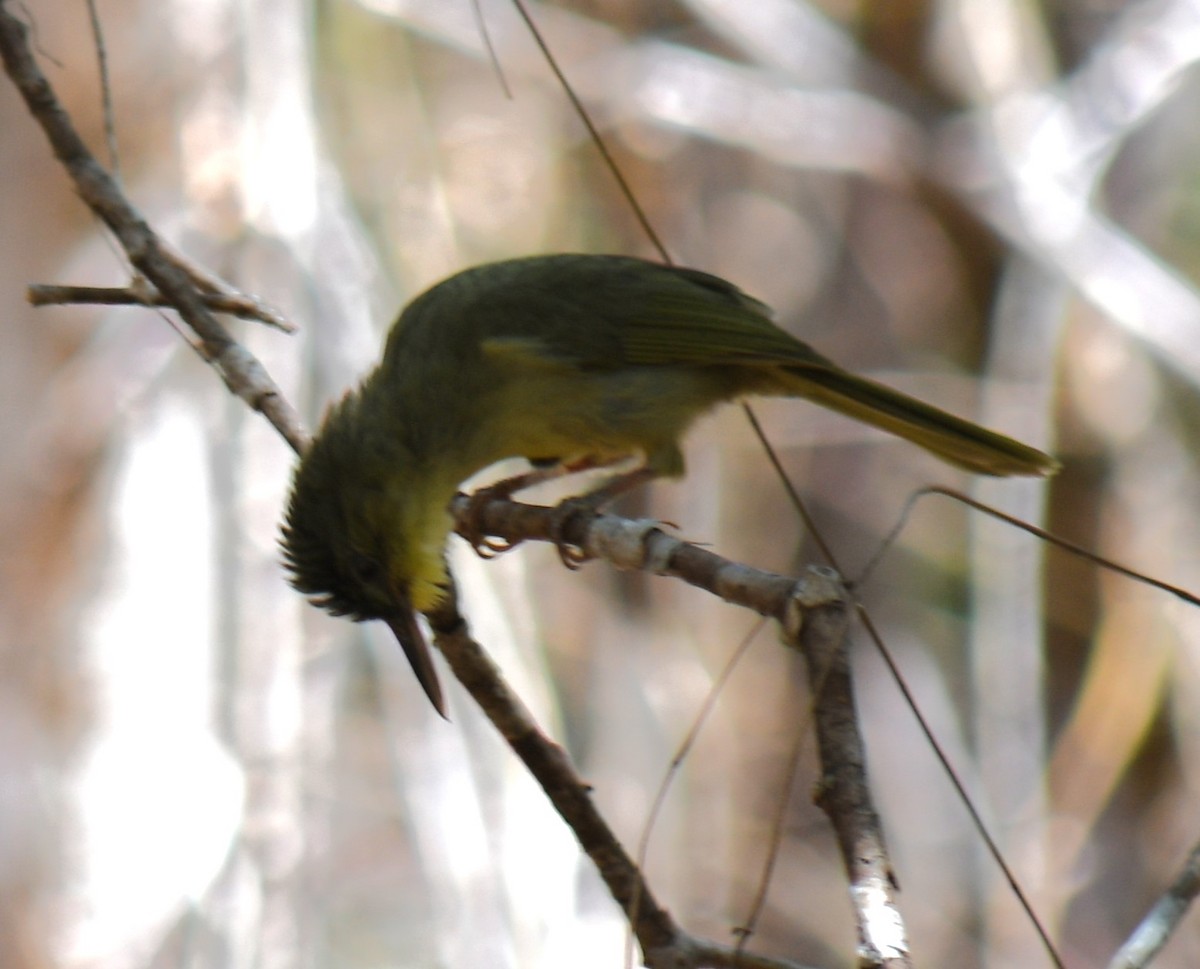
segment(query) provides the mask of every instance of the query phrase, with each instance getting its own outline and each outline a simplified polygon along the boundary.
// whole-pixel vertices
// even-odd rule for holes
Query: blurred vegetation
[[[10,87],[1,83],[0,504],[0,966],[615,966],[622,957],[621,921],[534,788],[458,696],[452,724],[434,722],[387,637],[318,615],[285,586],[273,544],[291,453],[237,403],[155,312],[84,307],[27,308],[22,289],[32,281],[122,285],[126,271],[76,200]],[[530,7],[673,259],[726,276],[775,307],[781,322],[840,362],[1058,453],[1065,468],[1049,485],[971,482],[908,447],[796,402],[766,402],[757,410],[848,577],[857,576],[921,483],[949,483],[1162,580],[1200,590],[1198,115],[1200,21],[1185,2],[628,2],[585,0]],[[295,339],[244,328],[244,336],[311,420],[368,366],[397,307],[429,283],[474,262],[553,250],[654,252],[510,5],[481,4],[498,63],[490,63],[468,0],[325,0],[312,4],[115,0],[102,6],[126,189],[158,227],[213,270],[276,304],[305,330]],[[1200,613],[941,500],[925,498],[860,592],[1070,965],[1102,965],[1168,883],[1199,835],[1194,806],[1200,781]],[[523,549],[491,564],[455,558],[475,630],[582,768],[620,835],[634,845],[671,754],[752,620],[661,579],[562,569],[551,549]],[[739,667],[677,779],[646,864],[660,897],[687,929],[724,940],[746,917],[806,695],[797,664],[764,632]],[[917,965],[1024,966],[1048,964],[863,636],[859,683],[879,806],[887,826]],[[818,559],[737,408],[725,409],[692,435],[689,479],[633,498],[624,510],[667,520],[731,557],[783,572]],[[815,777],[808,744],[756,949],[819,965],[845,964],[853,944],[842,879],[823,816],[807,802]],[[90,144],[103,144],[95,53],[82,6],[46,4],[31,11],[47,73]],[[1155,965],[1200,965],[1194,914]]]

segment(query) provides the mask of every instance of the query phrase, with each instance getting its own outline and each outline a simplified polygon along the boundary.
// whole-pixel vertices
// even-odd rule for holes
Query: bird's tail
[[[1034,448],[965,420],[880,384],[831,365],[827,367],[790,366],[782,389],[912,442],[951,464],[975,473],[997,476],[1047,476],[1055,473],[1060,466],[1056,459]]]

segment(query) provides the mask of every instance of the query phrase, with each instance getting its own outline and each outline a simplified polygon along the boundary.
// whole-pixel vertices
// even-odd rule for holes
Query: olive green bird
[[[988,475],[1049,475],[1059,467],[1053,457],[842,369],[772,323],[768,308],[716,276],[627,257],[567,254],[519,259],[475,267],[451,277],[411,301],[391,330],[380,366],[330,410],[295,472],[281,543],[293,585],[331,613],[359,620],[381,619],[391,626],[434,708],[445,715],[443,693],[415,613],[433,609],[445,595],[448,579],[443,550],[454,523],[447,508],[462,481],[504,458],[525,457],[539,466],[594,467],[637,456],[643,477],[683,475],[682,436],[696,419],[720,402],[753,395],[801,397],[901,437],[960,468]]]

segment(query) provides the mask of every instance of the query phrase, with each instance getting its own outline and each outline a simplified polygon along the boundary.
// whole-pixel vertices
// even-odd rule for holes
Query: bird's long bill
[[[429,647],[419,626],[416,613],[405,596],[397,605],[393,615],[385,619],[399,642],[422,688],[439,714],[448,720],[439,680]]]

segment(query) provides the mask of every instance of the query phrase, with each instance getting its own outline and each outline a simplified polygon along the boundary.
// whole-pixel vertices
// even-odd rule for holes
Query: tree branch
[[[174,305],[161,294],[143,283],[139,286],[136,282],[128,287],[101,287],[70,285],[34,284],[27,287],[27,301],[35,307],[50,305],[136,305],[150,307],[169,307]],[[241,293],[227,292],[202,292],[200,298],[205,307],[213,311],[259,321],[274,328],[290,333],[295,332],[298,327],[280,314],[253,297]]]
[[[836,608],[822,607],[802,617],[789,615],[785,628],[788,644],[798,649],[806,660],[813,697],[814,721],[822,772],[815,801],[831,820],[848,878],[859,938],[858,965],[899,969],[911,966],[904,924],[894,899],[898,885],[887,854],[881,822],[872,802],[867,776],[865,747],[859,726],[847,640],[849,617],[848,598],[836,576],[832,577],[840,594]]]
[[[472,540],[482,533],[515,544],[530,539],[568,543],[619,568],[677,577],[722,599],[780,621],[786,644],[802,653],[808,668],[822,777],[815,800],[832,822],[850,885],[859,938],[859,965],[897,968],[911,966],[903,922],[894,900],[897,884],[888,859],[880,821],[872,801],[867,778],[865,746],[859,729],[847,643],[851,600],[837,574],[823,566],[810,566],[801,580],[751,568],[666,534],[659,523],[582,511],[564,518],[560,509],[495,500],[477,504],[460,494],[451,505],[460,533]],[[618,902],[626,907],[629,898],[644,897],[653,914],[659,911],[649,896],[630,895],[629,884],[637,876],[626,857],[616,871],[606,876],[604,865],[611,860],[607,850],[594,860]],[[519,756],[535,729],[525,713],[504,709],[492,720]],[[642,928],[643,911],[635,925],[648,964],[661,939],[679,936],[672,923],[651,919]],[[459,669],[461,644],[450,641],[447,655],[455,672],[485,709],[506,691],[468,684]],[[465,629],[455,609],[448,615],[433,618],[435,629]],[[547,793],[589,853],[588,844],[568,813],[573,806],[559,804],[548,786]],[[513,723],[524,725],[510,737]]]
[[[648,883],[593,803],[590,786],[579,776],[562,748],[542,732],[526,706],[505,682],[497,666],[471,635],[458,609],[456,593],[452,592],[429,618],[438,646],[460,682],[536,780],[581,845],[629,921],[641,947],[645,965],[653,969],[692,969],[734,967],[741,969],[804,969],[796,963],[743,952],[737,948],[696,939],[683,932],[656,900]],[[787,584],[791,594],[780,604],[802,628],[808,625],[800,620],[822,606],[821,597],[835,587],[820,569],[815,571],[812,579],[790,580],[758,573]],[[832,606],[845,616],[844,604],[836,600]],[[550,516],[554,509],[536,509]],[[495,501],[492,505],[508,505],[506,501]]]
[[[299,454],[307,446],[308,436],[295,412],[256,357],[235,341],[205,305],[192,277],[123,194],[118,184],[88,149],[35,60],[28,44],[28,29],[10,10],[8,0],[0,0],[0,54],[6,71],[49,140],[53,152],[65,168],[83,202],[110,228],[135,268],[150,281],[199,338],[201,352],[236,396],[264,415]]]

